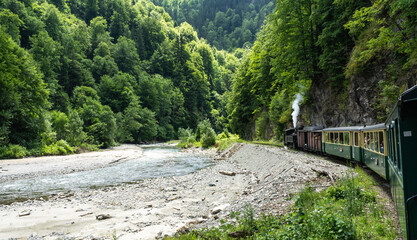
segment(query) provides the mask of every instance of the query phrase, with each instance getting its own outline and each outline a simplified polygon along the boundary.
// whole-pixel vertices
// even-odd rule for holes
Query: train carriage
[[[322,131],[320,131],[324,128],[320,126],[313,126],[309,127],[305,127],[298,131],[297,132],[297,137],[298,147],[303,149],[307,151],[311,151],[321,153],[322,151]]]
[[[362,151],[361,162],[365,165],[371,169],[379,175],[385,179],[387,179],[388,173],[386,166],[387,166],[387,157],[388,155],[386,149],[386,135],[385,124],[379,124],[377,125],[367,126],[361,129],[360,139],[360,143]]]
[[[314,127],[309,127],[297,129],[293,129],[286,131],[286,136],[291,136],[292,143],[298,143],[298,148],[310,151],[321,151],[327,154],[363,163],[375,172],[390,182],[391,193],[396,206],[404,239],[413,240],[417,240],[417,155],[415,151],[417,150],[417,85],[402,93],[395,107],[384,124],[380,124],[369,126],[341,127],[327,128],[321,130]],[[321,148],[317,147],[317,141],[320,139],[322,143]],[[317,136],[321,134],[321,138]]]
[[[359,136],[360,131],[363,127],[353,126],[355,127],[344,127],[326,128],[322,130],[322,135],[323,133],[322,139],[323,151],[328,154],[344,158],[346,159],[360,161],[361,157],[360,141]]]
[[[417,86],[414,86],[401,95],[395,107],[384,124],[387,130],[387,143],[388,157],[387,176],[390,182],[393,199],[396,204],[398,214],[405,239],[417,239],[417,157],[416,153],[417,147]]]

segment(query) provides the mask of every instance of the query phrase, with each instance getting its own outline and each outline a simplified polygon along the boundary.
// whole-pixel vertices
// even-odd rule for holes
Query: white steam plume
[[[302,95],[299,93],[296,94],[296,99],[294,101],[292,105],[292,109],[294,110],[291,115],[292,115],[293,123],[295,129],[297,125],[297,118],[299,114],[300,110],[299,103],[304,100],[303,99]]]

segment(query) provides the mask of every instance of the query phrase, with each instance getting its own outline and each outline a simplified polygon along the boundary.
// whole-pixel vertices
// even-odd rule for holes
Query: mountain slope
[[[200,37],[207,39],[208,43],[220,49],[226,49],[231,50],[235,48],[240,48],[252,45],[258,32],[267,16],[272,13],[275,6],[275,0],[259,0],[255,1],[251,0],[160,0],[151,0],[156,4],[163,7],[172,17],[177,24],[184,22],[190,23],[197,31]]]

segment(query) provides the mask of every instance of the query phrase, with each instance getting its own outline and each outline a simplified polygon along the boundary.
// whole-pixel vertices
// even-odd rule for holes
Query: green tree
[[[89,21],[98,16],[99,12],[98,0],[87,0],[85,3],[85,20],[88,24],[89,23],[91,22]]]
[[[83,130],[83,125],[84,123],[76,110],[70,112],[67,130],[68,132],[66,136],[66,140],[73,146],[80,146],[87,139],[87,135]]]
[[[4,31],[11,36],[14,41],[19,45],[20,45],[20,31],[19,29],[23,24],[22,20],[20,20],[19,16],[13,13],[8,9],[2,9],[0,13],[0,25],[4,26],[5,27]]]
[[[100,96],[104,104],[110,106],[114,112],[122,112],[136,96],[135,95],[136,81],[134,77],[129,74],[125,73],[120,73],[112,77],[106,76],[102,78],[100,83],[98,87]]]
[[[111,38],[109,33],[107,30],[107,20],[100,16],[95,18],[90,21],[89,29],[90,37],[91,35],[91,40],[92,50],[94,51],[98,46],[98,45],[102,42],[110,46],[112,38]]]
[[[113,49],[113,54],[112,54],[117,64],[120,71],[134,75],[135,75],[137,70],[139,67],[139,56],[136,49],[135,44],[132,40],[123,36],[118,39],[118,40]]]
[[[118,68],[116,63],[114,59],[111,57],[110,50],[108,46],[105,42],[100,42],[100,43],[97,48],[94,52],[94,56],[92,65],[91,69],[93,76],[96,80],[97,81],[99,81],[102,76],[106,75],[110,76],[110,77],[114,75],[118,72]]]
[[[36,35],[30,38],[32,48],[29,51],[37,62],[41,71],[44,75],[44,81],[48,84],[48,88],[52,97],[58,94],[57,92],[60,87],[58,81],[59,73],[61,66],[62,47],[59,43],[55,41],[49,36],[47,32],[43,31]]]
[[[69,125],[69,119],[65,113],[57,111],[52,111],[51,114],[51,122],[53,131],[56,133],[56,137],[58,140],[62,139],[66,139],[67,134],[69,133],[68,129]]]
[[[48,106],[48,92],[34,61],[28,53],[16,44],[0,25],[0,70],[0,101],[0,142],[5,143],[19,144],[27,146],[40,140],[40,135],[46,129],[44,113]]]

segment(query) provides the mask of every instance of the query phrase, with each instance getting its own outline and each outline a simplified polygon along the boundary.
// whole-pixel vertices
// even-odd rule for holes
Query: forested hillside
[[[232,50],[236,48],[248,47],[252,46],[258,32],[267,16],[272,13],[275,6],[275,0],[181,0],[151,0],[156,4],[163,7],[172,17],[177,24],[188,22],[197,30],[199,36],[207,40],[209,44],[220,49]]]
[[[25,149],[32,149],[34,154],[50,154],[57,148],[62,152],[71,151],[73,146],[110,146],[117,142],[137,142],[174,139],[179,128],[195,127],[204,119],[210,119],[217,131],[223,130],[226,118],[225,107],[233,73],[237,67],[237,58],[229,53],[211,48],[204,40],[200,40],[192,26],[185,22],[175,27],[170,16],[161,8],[146,0],[131,1],[123,0],[82,1],[76,0],[24,0],[0,0],[0,146],[3,151],[25,155]]]
[[[298,92],[303,96],[300,124],[307,125],[342,126],[371,124],[383,122],[401,92],[416,84],[417,44],[416,28],[417,24],[417,1],[395,0],[359,1],[337,0],[289,1],[277,0],[275,11],[261,31],[250,53],[243,59],[234,82],[234,87],[229,108],[230,125],[234,131],[247,138],[257,138],[261,139],[280,138],[284,129],[292,127],[291,114],[293,110],[291,106]]]

